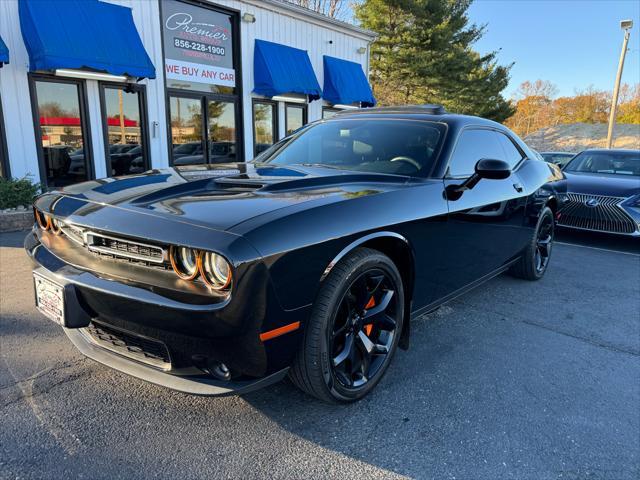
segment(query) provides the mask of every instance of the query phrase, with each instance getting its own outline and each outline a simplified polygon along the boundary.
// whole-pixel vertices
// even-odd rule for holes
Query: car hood
[[[598,174],[571,172],[563,171],[567,180],[567,192],[620,197],[629,197],[640,193],[640,177],[636,176],[628,176],[613,174]]]
[[[310,207],[379,193],[396,188],[409,181],[409,177],[371,173],[365,173],[310,166],[273,166],[265,164],[243,163],[188,166],[154,170],[138,175],[89,181],[68,187],[56,193],[94,204],[165,217],[173,217],[185,222],[218,230],[227,230],[247,220],[273,211],[306,204]]]

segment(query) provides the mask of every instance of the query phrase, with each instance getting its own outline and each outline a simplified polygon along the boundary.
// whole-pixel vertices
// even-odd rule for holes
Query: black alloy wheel
[[[542,221],[538,228],[536,241],[535,262],[535,266],[537,274],[543,274],[547,267],[550,258],[554,235],[554,224],[553,217],[547,215],[542,218]]]
[[[329,332],[329,342],[331,346],[332,372],[338,382],[346,389],[360,388],[379,372],[389,353],[396,334],[396,303],[393,281],[383,270],[375,268],[364,272],[352,283],[344,294],[334,317],[333,328]]]
[[[302,390],[322,400],[329,402],[350,402],[360,399],[370,392],[381,379],[390,363],[397,348],[404,321],[404,289],[401,275],[391,259],[378,251],[366,248],[358,248],[335,265],[323,283],[315,303],[311,317],[305,326],[303,342],[290,371],[290,379]]]
[[[511,267],[510,272],[514,276],[528,280],[538,280],[543,277],[549,265],[554,238],[555,226],[555,221],[553,211],[548,207],[544,207],[538,217],[537,224],[530,241],[524,250],[520,259]]]

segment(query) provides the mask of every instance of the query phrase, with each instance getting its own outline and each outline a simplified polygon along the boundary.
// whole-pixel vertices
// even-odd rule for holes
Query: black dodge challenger
[[[507,270],[522,278],[535,281],[545,274],[550,257],[563,177],[559,169],[537,159],[518,137],[501,125],[481,118],[450,114],[436,106],[357,110],[311,124],[269,148],[252,162],[162,169],[133,176],[91,181],[42,195],[34,202],[35,225],[25,241],[26,251],[35,263],[34,276],[37,308],[60,325],[82,354],[130,375],[184,392],[205,395],[241,393],[276,382],[288,374],[298,387],[322,400],[344,402],[361,398],[379,382],[397,349],[409,347],[411,318],[435,309],[444,302]]]

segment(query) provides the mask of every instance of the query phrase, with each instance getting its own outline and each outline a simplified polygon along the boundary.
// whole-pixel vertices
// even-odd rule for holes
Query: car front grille
[[[165,344],[159,341],[142,336],[94,321],[93,321],[84,330],[84,332],[91,342],[103,348],[162,370],[169,370],[171,367],[171,362],[168,350]]]
[[[610,233],[629,234],[634,233],[637,228],[636,224],[619,205],[626,198],[608,196],[592,195],[577,193],[567,193],[568,200],[563,206],[560,211],[559,225],[569,227]]]
[[[83,231],[81,228],[71,225],[66,225],[66,224],[60,228],[63,234],[76,243],[80,245],[84,245]]]
[[[126,258],[153,263],[162,264],[166,258],[165,250],[160,247],[105,235],[89,231],[86,235],[87,246],[90,251]]]

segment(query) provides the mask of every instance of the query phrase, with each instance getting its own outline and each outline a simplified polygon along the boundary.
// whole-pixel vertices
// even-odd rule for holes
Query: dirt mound
[[[525,142],[531,147],[539,151],[563,151],[578,152],[590,148],[602,148],[606,147],[607,129],[607,124],[594,124],[577,123],[544,128],[533,133],[524,138]],[[613,146],[617,148],[640,149],[640,125],[634,124],[617,124],[614,131],[614,141]]]

